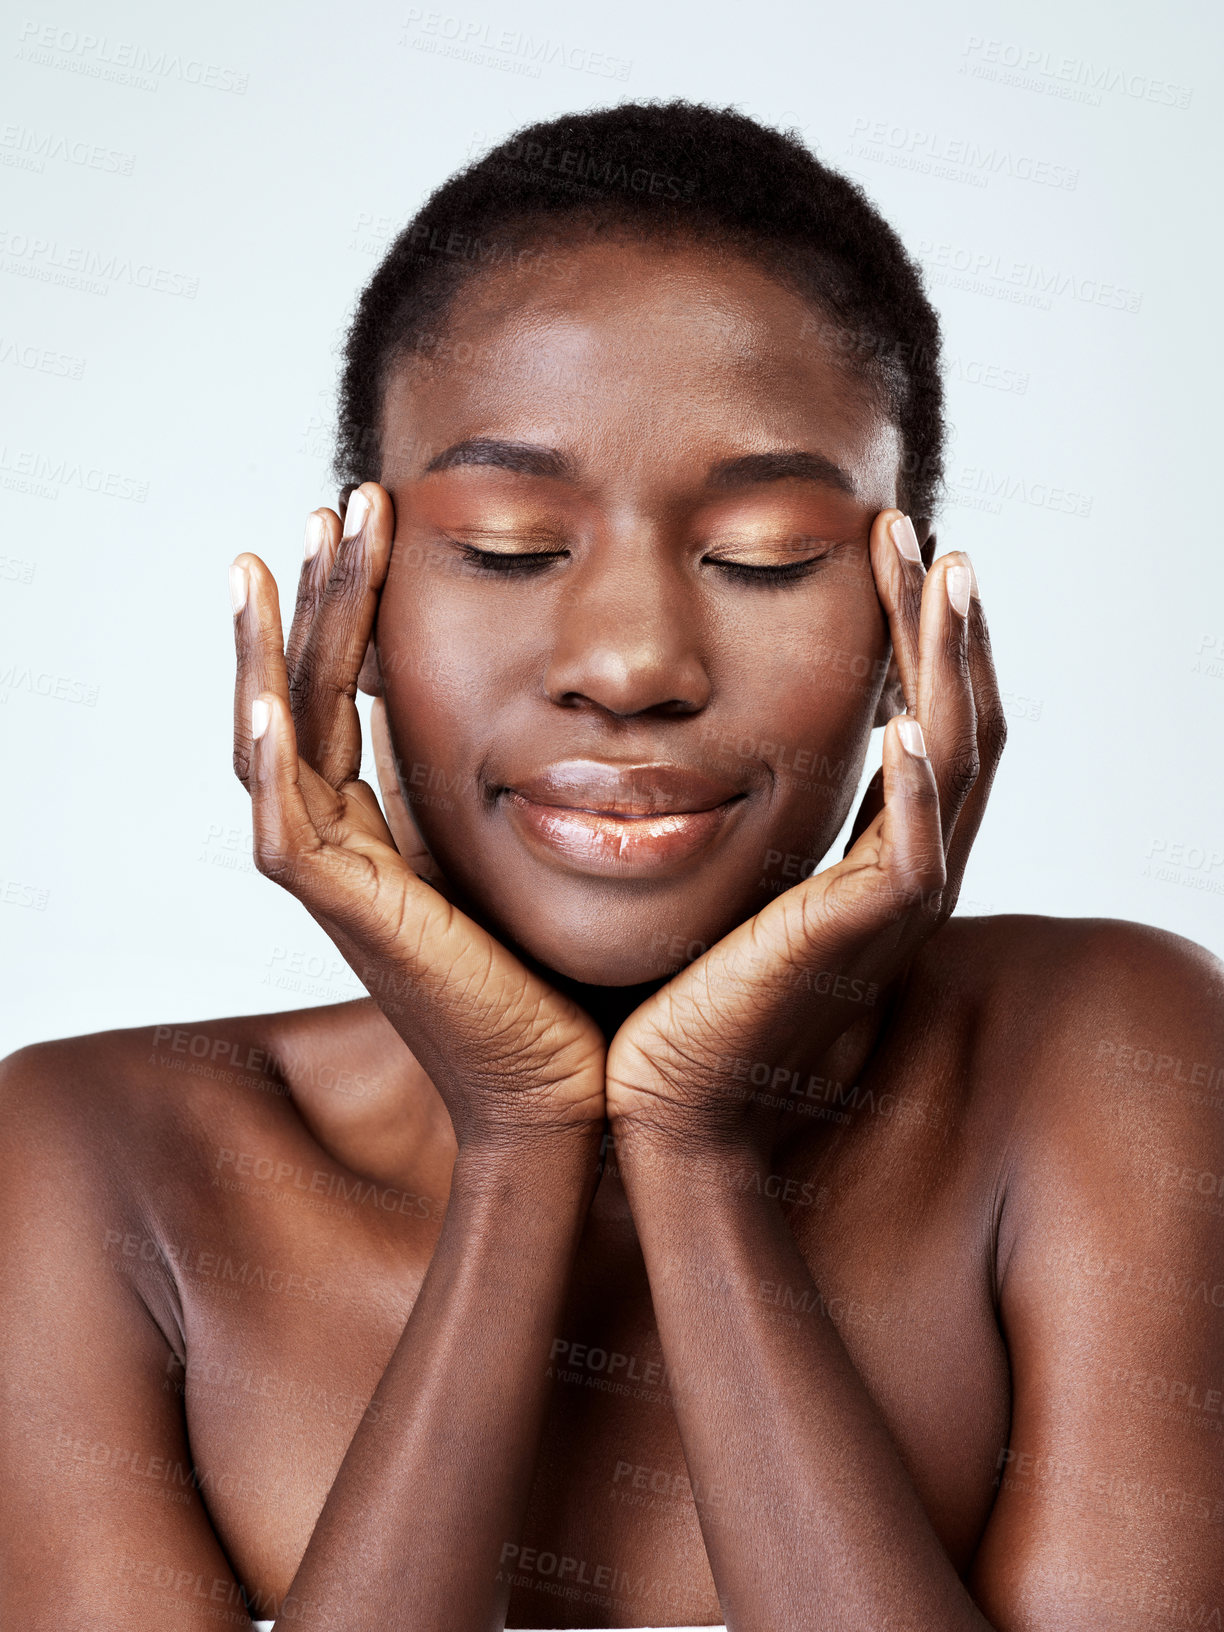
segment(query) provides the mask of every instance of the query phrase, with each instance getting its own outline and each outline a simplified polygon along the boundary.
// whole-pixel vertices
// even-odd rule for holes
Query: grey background
[[[10,10],[2,27],[0,145],[0,494],[3,500],[0,724],[8,773],[0,867],[5,1016],[0,1048],[98,1029],[284,1008],[360,995],[356,980],[304,910],[251,868],[247,798],[230,772],[232,641],[225,569],[240,548],[261,552],[290,594],[307,510],[326,501],[336,344],[355,296],[393,232],[442,178],[516,125],[565,110],[678,93],[800,128],[822,157],[858,177],[928,267],[950,357],[951,489],[940,544],[972,552],[993,630],[1012,735],[960,910],[1115,916],[1157,924],[1224,951],[1224,838],[1220,730],[1224,685],[1224,571],[1214,476],[1219,434],[1219,25],[1209,6],[1088,3],[963,4],[840,6],[624,3],[599,12],[541,0],[426,6],[222,1],[204,10],[142,4]]]

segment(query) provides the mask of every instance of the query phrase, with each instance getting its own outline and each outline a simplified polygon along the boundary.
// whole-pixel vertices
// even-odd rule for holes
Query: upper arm
[[[1154,933],[1120,926],[1053,1036],[1024,1107],[1018,1158],[1008,1193],[1015,1234],[1000,1292],[1000,1314],[1013,1371],[1011,1444],[1001,1453],[996,1501],[967,1584],[993,1626],[1036,1632],[1139,1632],[1164,1623],[1219,1627],[1224,1617],[1224,1019],[1219,966],[1199,949]]]
[[[0,1624],[37,1631],[83,1627],[99,1632],[174,1632],[211,1620],[235,1627],[250,1626],[239,1589],[195,1487],[180,1398],[169,1373],[170,1347],[112,1247],[115,1217],[62,1080],[72,1066],[71,1045],[44,1043],[0,1062],[0,1368],[5,1406],[0,1414],[0,1479],[5,1517],[0,1529]]]

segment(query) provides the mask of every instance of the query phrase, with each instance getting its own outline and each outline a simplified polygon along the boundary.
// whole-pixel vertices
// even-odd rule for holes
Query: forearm
[[[666,1147],[618,1139],[621,1170],[642,1245],[684,1447],[712,1570],[730,1632],[806,1632],[814,1626],[844,1629],[887,1627],[925,1632],[987,1632],[988,1623],[968,1596],[926,1515],[885,1424],[853,1365],[779,1208],[772,1200],[707,1182],[709,1163]],[[769,1293],[784,1288],[785,1316]]]
[[[442,1627],[458,1632],[503,1626],[508,1589],[497,1581],[503,1548],[516,1537],[530,1486],[547,1397],[547,1358],[594,1185],[599,1136],[597,1131],[546,1136],[513,1153],[458,1159],[444,1226],[411,1317],[337,1475],[282,1610],[282,1618],[306,1632],[381,1632]]]

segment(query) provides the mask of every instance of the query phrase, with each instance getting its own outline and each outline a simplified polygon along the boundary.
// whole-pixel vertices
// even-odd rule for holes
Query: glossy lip
[[[746,790],[695,769],[664,763],[619,764],[589,760],[559,761],[502,788],[504,808],[516,830],[536,853],[573,870],[604,877],[643,878],[681,866],[714,841],[732,814],[746,801]]]

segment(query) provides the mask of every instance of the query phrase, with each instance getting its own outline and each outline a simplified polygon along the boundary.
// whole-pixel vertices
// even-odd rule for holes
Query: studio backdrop
[[[951,445],[938,545],[971,553],[990,619],[1011,738],[958,910],[1136,918],[1224,951],[1224,558],[1217,495],[1220,377],[1219,20],[1205,3],[1123,8],[1103,0],[801,6],[779,0],[585,8],[542,0],[506,4],[276,3],[184,7],[74,3],[8,10],[0,130],[0,328],[3,640],[0,715],[8,777],[0,867],[5,1051],[52,1036],[332,1002],[361,994],[354,975],[296,902],[251,864],[249,800],[230,770],[233,651],[226,569],[241,549],[262,555],[290,598],[308,510],[337,500],[329,475],[339,340],[356,295],[394,235],[440,179],[527,121],[629,99],[691,97],[799,131],[818,156],[860,181],[920,261],[944,324]]]

